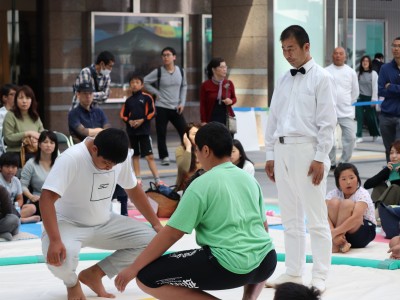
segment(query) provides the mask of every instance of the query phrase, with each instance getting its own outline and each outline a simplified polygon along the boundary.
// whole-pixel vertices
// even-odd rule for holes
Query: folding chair
[[[59,152],[61,152],[65,150],[73,145],[68,137],[64,134],[60,132],[54,131],[55,135],[56,133],[59,148]]]

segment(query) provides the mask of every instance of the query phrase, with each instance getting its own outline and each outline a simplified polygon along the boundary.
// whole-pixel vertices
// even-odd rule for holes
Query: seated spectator
[[[248,158],[240,141],[234,138],[233,142],[233,146],[232,150],[231,159],[233,164],[249,173],[250,175],[254,176],[255,174],[255,170],[253,162]]]
[[[19,229],[20,223],[19,218],[13,211],[13,204],[10,198],[8,191],[2,186],[0,186],[0,239],[4,239],[6,241],[11,241],[13,236],[19,233]]]
[[[175,185],[176,185],[175,191],[181,191],[185,190],[191,177],[197,170],[201,169],[201,165],[197,158],[195,151],[195,141],[194,143],[195,136],[201,125],[193,123],[189,123],[186,128],[182,140],[181,145],[176,148],[175,154],[177,167],[178,171]]]
[[[329,192],[326,197],[326,201],[328,210],[328,218],[331,230],[332,238],[332,253],[342,252],[346,252],[353,248],[365,248],[375,237],[376,221],[375,219],[374,206],[369,193],[361,186],[361,182],[357,168],[353,165],[349,163],[343,163],[338,165],[334,172],[335,182],[337,188]]]
[[[387,166],[374,176],[366,180],[364,184],[364,188],[367,189],[373,188],[371,197],[375,203],[382,202],[387,205],[396,205],[400,204],[400,140],[396,140],[391,146],[390,152],[389,156],[390,160],[387,164]],[[390,186],[388,188],[387,182],[390,182]]]
[[[16,85],[11,84],[7,84],[3,86],[2,86],[0,90],[0,95],[1,101],[0,106],[0,136],[2,136],[2,131],[4,119],[6,114],[14,105],[14,101],[16,93],[17,87]]]
[[[0,158],[0,185],[6,188],[9,194],[12,204],[16,202],[18,203],[18,207],[22,208],[23,204],[22,187],[20,181],[16,176],[18,169],[18,158],[10,152],[5,152]],[[26,204],[24,209],[21,210],[22,213],[14,212],[19,218],[20,216],[21,223],[29,223],[41,221],[39,216],[32,216],[35,209],[34,204]]]
[[[77,88],[76,94],[79,101],[79,105],[70,111],[68,115],[68,124],[70,133],[73,139],[74,143],[78,143],[84,140],[87,136],[94,137],[101,131],[106,128],[111,127],[105,114],[102,109],[96,106],[93,106],[93,87],[91,81],[80,84]]]
[[[26,203],[22,207],[21,214],[25,216],[40,216],[39,202],[42,186],[53,165],[58,154],[58,143],[56,134],[54,132],[45,130],[40,134],[38,142],[38,149],[39,149],[34,158],[29,159],[23,168],[21,174],[21,182],[23,194],[27,199]]]
[[[22,167],[20,154],[21,152],[21,145],[24,138],[30,138],[33,143],[37,142],[40,132],[44,130],[41,120],[37,111],[37,103],[33,90],[28,86],[25,85],[18,88],[14,101],[14,107],[6,113],[3,125],[3,134],[5,143],[7,146],[7,152],[12,153],[18,158],[18,166]],[[34,156],[34,153],[28,153],[26,159],[26,160]]]
[[[198,178],[188,187],[177,208],[165,227],[159,232],[131,265],[119,273],[115,280],[115,285],[120,292],[124,291],[128,283],[137,276],[137,285],[145,292],[159,299],[209,299],[214,298],[203,290],[213,290],[230,289],[243,286],[243,299],[257,299],[263,288],[266,280],[274,272],[277,262],[276,253],[268,232],[263,196],[260,187],[254,178],[245,174],[231,163],[232,139],[229,131],[222,123],[212,122],[200,128],[195,137],[197,158],[207,172]],[[181,251],[163,255],[166,251],[186,233],[189,233],[196,229],[196,240],[201,248]]]

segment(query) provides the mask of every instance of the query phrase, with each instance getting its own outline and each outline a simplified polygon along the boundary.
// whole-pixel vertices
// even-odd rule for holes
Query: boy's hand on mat
[[[125,289],[128,283],[136,277],[138,272],[132,267],[132,265],[122,270],[117,276],[114,281],[115,286],[119,292],[124,292]]]
[[[58,242],[50,242],[50,244],[48,248],[47,257],[47,263],[54,266],[61,266],[65,260],[66,258],[66,250],[64,244],[60,241]]]

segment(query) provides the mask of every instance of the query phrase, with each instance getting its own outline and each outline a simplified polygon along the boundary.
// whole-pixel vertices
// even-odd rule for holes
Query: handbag
[[[237,132],[237,121],[235,116],[232,116],[227,113],[226,121],[227,123],[226,125],[231,134],[236,134]]]
[[[22,141],[20,153],[21,164],[22,168],[25,164],[26,160],[26,153],[36,153],[38,150],[38,140],[34,138],[30,137],[24,137]]]
[[[154,182],[150,182],[150,188],[145,192],[147,196],[154,200],[158,205],[157,216],[163,218],[169,218],[173,213],[178,205],[180,199],[180,195],[175,191],[174,192],[173,186],[171,187],[163,185],[156,185]]]

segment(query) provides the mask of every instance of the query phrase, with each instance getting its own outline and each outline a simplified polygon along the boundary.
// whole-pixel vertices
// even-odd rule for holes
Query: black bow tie
[[[295,76],[299,71],[301,74],[305,74],[306,71],[305,71],[304,67],[302,67],[298,69],[290,69],[290,72],[292,76]]]

